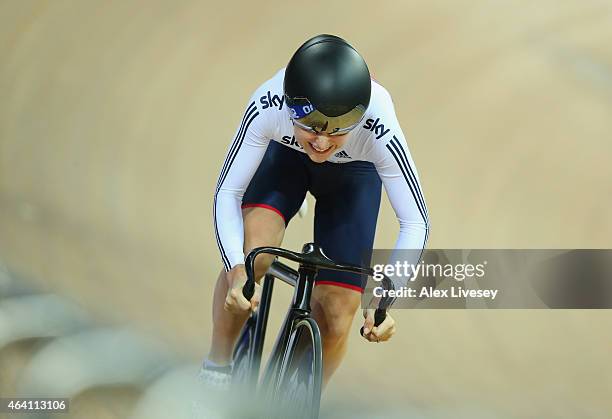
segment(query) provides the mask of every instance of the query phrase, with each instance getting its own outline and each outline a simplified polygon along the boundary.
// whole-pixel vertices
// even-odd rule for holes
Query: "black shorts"
[[[262,161],[244,195],[242,207],[263,207],[274,211],[283,217],[286,225],[298,211],[308,191],[316,198],[314,222],[314,242],[321,246],[326,255],[335,261],[359,265],[368,264],[371,256],[381,198],[381,181],[373,164],[369,162],[357,161],[346,163],[313,163],[306,154],[271,140]],[[363,292],[364,285],[362,275],[326,270],[320,270],[315,284],[331,284]],[[303,242],[312,241],[305,237]]]

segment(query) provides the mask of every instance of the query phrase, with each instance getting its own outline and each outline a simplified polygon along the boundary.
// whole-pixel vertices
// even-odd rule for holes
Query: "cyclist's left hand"
[[[396,329],[394,320],[387,311],[385,320],[378,326],[374,326],[374,317],[375,309],[364,309],[363,314],[365,319],[363,324],[364,332],[363,337],[370,342],[383,342],[389,340],[395,333]]]

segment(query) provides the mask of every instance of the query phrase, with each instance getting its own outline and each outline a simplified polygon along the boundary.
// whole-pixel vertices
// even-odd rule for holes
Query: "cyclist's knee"
[[[256,257],[255,264],[255,275],[258,280],[263,277],[266,272],[274,260],[274,255],[260,255]]]

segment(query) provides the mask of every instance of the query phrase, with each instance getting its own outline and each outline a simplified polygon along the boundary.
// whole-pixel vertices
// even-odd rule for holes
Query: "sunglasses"
[[[358,125],[360,121],[353,125],[342,129],[340,128],[336,128],[331,132],[327,132],[323,130],[320,130],[315,127],[311,127],[300,122],[292,118],[291,119],[293,124],[304,130],[320,135],[322,134],[330,136],[339,136],[344,135],[351,131]]]
[[[347,112],[339,116],[331,117],[325,115],[314,107],[307,98],[302,97],[290,98],[285,95],[288,110],[293,124],[307,131],[317,134],[322,134],[332,136],[339,136],[348,133],[359,125],[365,114],[365,108],[360,105]]]

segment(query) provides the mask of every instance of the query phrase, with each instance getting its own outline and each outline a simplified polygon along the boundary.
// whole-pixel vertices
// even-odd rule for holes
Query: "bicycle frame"
[[[250,300],[254,292],[255,281],[253,277],[255,260],[259,254],[269,254],[288,259],[299,263],[299,268],[297,272],[289,267],[277,261],[273,263],[265,276],[259,308],[252,316],[250,321],[255,320],[253,344],[249,349],[248,362],[250,373],[248,384],[249,389],[256,383],[259,377],[262,353],[271,301],[274,279],[278,278],[289,284],[294,286],[293,300],[281,327],[264,372],[263,383],[270,384],[280,363],[289,343],[289,339],[294,326],[299,321],[311,315],[310,300],[315,281],[316,275],[319,269],[328,269],[351,272],[359,274],[373,275],[372,269],[359,267],[333,262],[322,252],[321,248],[313,243],[306,243],[301,254],[284,249],[272,247],[262,247],[252,250],[244,261],[248,278],[243,290],[244,297]],[[377,325],[384,320],[387,306],[377,309]]]

